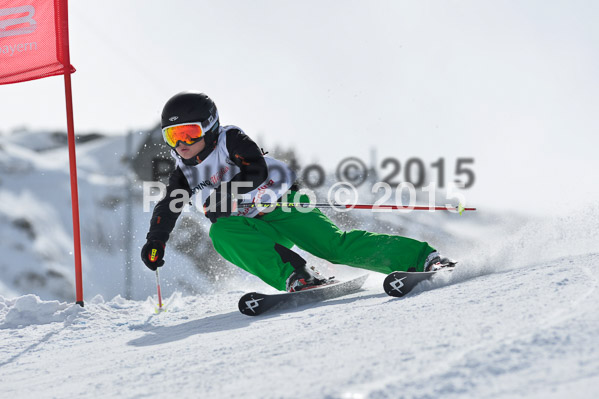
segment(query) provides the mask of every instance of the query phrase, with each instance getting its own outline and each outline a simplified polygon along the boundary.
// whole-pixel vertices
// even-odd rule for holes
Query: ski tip
[[[256,316],[262,313],[266,310],[262,302],[265,297],[263,294],[253,292],[245,294],[241,297],[238,303],[238,308],[241,313],[248,316]]]
[[[395,272],[388,275],[385,279],[383,284],[383,288],[386,294],[390,296],[397,297],[402,297],[408,293],[401,289],[405,286],[403,282],[406,278],[406,276],[396,272]]]

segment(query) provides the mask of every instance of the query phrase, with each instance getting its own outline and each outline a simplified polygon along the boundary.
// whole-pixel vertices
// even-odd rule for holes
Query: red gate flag
[[[0,84],[16,83],[35,79],[75,72],[75,68],[69,63],[68,50],[68,21],[66,0],[0,0]]]
[[[70,64],[68,29],[68,7],[67,0],[0,0],[0,85],[20,82],[57,75],[64,75],[70,173],[76,283],[76,302],[84,307],[83,296],[79,210],[74,125],[71,79],[71,75],[75,70]]]

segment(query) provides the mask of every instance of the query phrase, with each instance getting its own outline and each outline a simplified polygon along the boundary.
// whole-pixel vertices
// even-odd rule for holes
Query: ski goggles
[[[169,126],[162,129],[164,141],[171,147],[175,148],[180,142],[190,145],[200,141],[204,136],[215,124],[218,119],[218,114],[216,117],[212,118],[204,124],[199,122],[191,123],[187,123]]]

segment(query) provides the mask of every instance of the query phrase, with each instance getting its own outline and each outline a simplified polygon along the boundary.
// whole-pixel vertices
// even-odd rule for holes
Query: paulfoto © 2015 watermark
[[[400,161],[394,158],[385,158],[381,164],[383,178],[379,181],[368,180],[371,172],[361,160],[355,157],[347,157],[339,163],[335,175],[338,181],[330,186],[324,199],[321,189],[324,185],[325,175],[324,168],[313,163],[297,173],[302,181],[302,188],[296,191],[291,202],[276,202],[262,201],[262,197],[271,200],[277,197],[267,184],[252,190],[249,182],[234,182],[222,187],[230,191],[234,199],[232,212],[236,212],[238,207],[244,208],[255,207],[267,212],[275,208],[280,208],[287,213],[294,209],[302,212],[308,212],[315,207],[327,207],[343,213],[354,208],[363,209],[367,208],[377,212],[388,212],[395,209],[406,213],[415,210],[447,210],[453,212],[460,212],[465,209],[466,200],[464,190],[472,187],[476,176],[472,168],[474,158],[457,158],[455,166],[455,179],[447,183],[445,177],[445,159],[441,158],[430,164],[429,171],[421,159],[415,158],[408,159],[403,166]],[[189,205],[203,211],[206,198],[193,202],[187,190],[174,190],[169,193],[170,198],[169,207],[172,212],[184,212],[190,209]],[[167,185],[158,181],[143,181],[143,212],[151,212],[152,204],[163,199],[167,193]],[[372,204],[364,205],[359,203],[359,189],[367,180],[371,184],[369,191],[376,199]],[[213,211],[215,206],[219,206],[221,211],[227,211],[228,203],[211,197],[208,210]],[[416,204],[417,198],[421,200],[425,199],[426,204]],[[404,181],[397,180],[403,170]],[[441,189],[445,198],[438,198]],[[438,200],[444,202],[443,206],[436,205]],[[211,196],[216,195],[216,190],[212,190]],[[436,177],[436,181],[430,181],[430,177]],[[364,194],[364,186],[360,191]],[[320,199],[316,191],[320,191]]]

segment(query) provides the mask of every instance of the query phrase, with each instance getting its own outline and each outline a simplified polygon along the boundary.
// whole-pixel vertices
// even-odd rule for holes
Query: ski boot
[[[444,268],[453,268],[458,262],[446,257],[441,257],[438,252],[435,251],[428,255],[427,259],[425,260],[424,271],[425,272],[437,271]]]
[[[329,278],[329,279],[321,275],[314,267],[309,267],[303,264],[303,266],[296,268],[289,277],[286,282],[286,288],[287,292],[295,292],[315,288],[333,281],[333,277]]]

